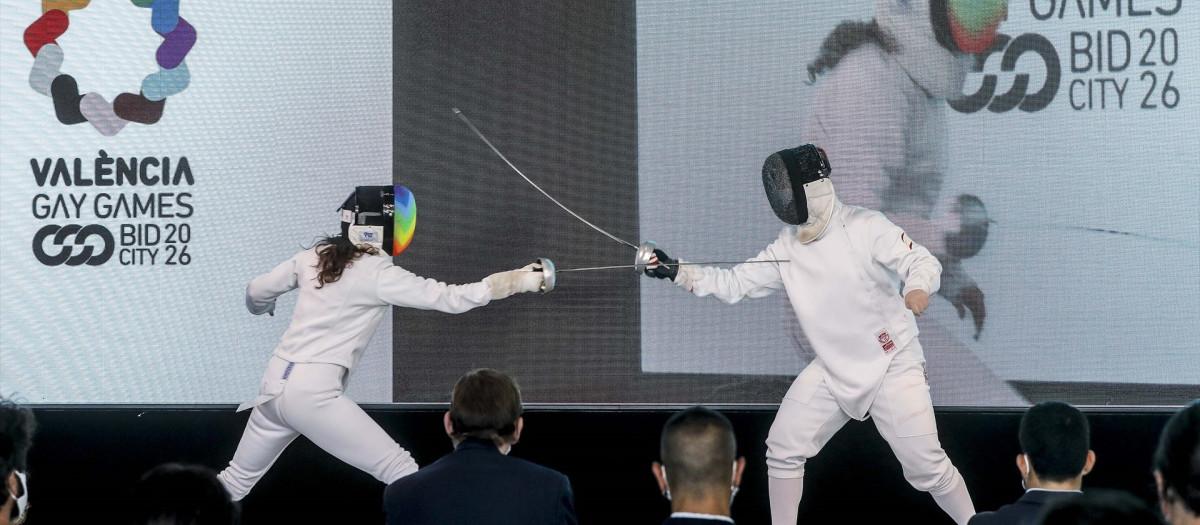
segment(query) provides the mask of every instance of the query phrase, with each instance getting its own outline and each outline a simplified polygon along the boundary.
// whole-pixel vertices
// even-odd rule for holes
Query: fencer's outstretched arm
[[[389,265],[380,270],[376,282],[376,292],[379,299],[385,303],[393,305],[428,310],[436,310],[448,313],[461,313],[486,304],[491,300],[490,287],[486,281],[460,285],[452,285],[429,278],[421,277],[398,266]]]
[[[245,303],[248,310],[255,315],[267,313],[274,315],[275,301],[277,297],[296,288],[298,284],[297,277],[299,272],[297,259],[293,257],[277,266],[269,272],[256,278],[247,286],[245,296]]]
[[[679,265],[677,274],[673,276],[673,282],[698,296],[712,295],[724,302],[733,304],[746,297],[755,298],[764,297],[782,288],[782,280],[777,262],[765,263],[753,262],[749,264],[740,264],[728,269],[708,266]],[[748,261],[766,261],[781,260],[775,254],[773,244]],[[675,263],[663,252],[658,258],[664,262]],[[648,275],[663,278],[670,277],[656,274],[647,271]],[[656,249],[656,254],[662,251]]]
[[[542,273],[534,270],[537,264],[531,264],[521,269],[496,273],[479,282],[462,285],[451,285],[436,280],[418,276],[397,266],[389,266],[381,270],[377,282],[377,293],[380,300],[392,305],[454,313],[461,313],[488,304],[491,300],[504,298],[516,293],[537,291],[542,284]]]

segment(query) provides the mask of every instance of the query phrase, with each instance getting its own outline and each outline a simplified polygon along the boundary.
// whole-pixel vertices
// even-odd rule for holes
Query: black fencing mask
[[[777,216],[786,223],[794,225],[801,225],[809,220],[809,210],[804,185],[828,177],[831,171],[829,162],[823,150],[811,144],[806,144],[798,147],[782,150],[771,155],[765,160],[762,170],[763,184],[772,208]]]

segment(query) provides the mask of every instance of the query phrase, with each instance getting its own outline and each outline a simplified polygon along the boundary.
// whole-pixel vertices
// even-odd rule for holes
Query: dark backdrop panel
[[[67,523],[120,523],[129,489],[141,473],[162,462],[187,461],[220,469],[231,457],[248,415],[229,408],[89,408],[35,409],[40,426],[30,458],[31,525]],[[669,504],[661,496],[649,470],[668,411],[589,412],[532,410],[526,414],[526,428],[513,454],[559,470],[572,480],[580,523],[659,524],[669,513]],[[802,523],[951,523],[926,494],[915,491],[904,481],[899,465],[870,421],[849,423],[807,467]],[[298,437],[243,503],[243,524],[275,524],[384,523],[380,505],[384,484],[343,463]],[[1021,411],[975,412],[937,412],[941,441],[966,481],[978,510],[992,510],[1021,496],[1020,478],[1015,465],[1016,433]],[[1168,413],[1088,412],[1097,467],[1085,479],[1085,488],[1118,488],[1152,501],[1150,459]],[[734,518],[744,525],[770,522],[764,459],[766,434],[774,417],[773,411],[726,411],[736,429],[740,452],[748,460],[742,488],[733,506]],[[442,410],[401,411],[375,406],[366,411],[422,465],[427,465],[451,450],[441,427]]]
[[[544,1],[509,2],[467,0],[439,2],[397,2],[394,8],[395,46],[395,181],[414,190],[420,216],[413,244],[397,263],[416,273],[453,283],[474,282],[493,272],[519,267],[546,256],[562,267],[632,263],[634,250],[611,240],[571,217],[518,177],[450,111],[457,106],[529,177],[573,210],[617,236],[635,242],[638,233],[637,214],[635,23],[632,2]],[[395,308],[395,402],[447,402],[449,386],[466,370],[487,365],[519,376],[529,402],[607,402],[621,400],[628,371],[637,365],[639,345],[638,276],[631,270],[622,273],[604,272],[563,274],[555,291],[547,296],[522,295],[459,316]]]

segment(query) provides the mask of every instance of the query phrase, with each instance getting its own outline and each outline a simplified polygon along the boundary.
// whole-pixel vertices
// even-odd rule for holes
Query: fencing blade
[[[1127,237],[1188,248],[1195,248],[1200,246],[1195,240],[1152,235],[1137,232],[1085,226],[1068,225],[1053,223],[1038,224],[1034,223],[1016,223],[1008,221],[1001,222],[991,221],[994,226],[1003,229],[1034,231],[1052,231],[1079,232]]]
[[[647,265],[643,268],[652,268],[659,266],[706,265],[731,265],[761,263],[783,263],[790,262],[790,260],[753,260],[751,261],[718,261],[696,262],[664,263],[659,263]],[[604,266],[558,269],[555,273],[572,272],[597,271],[601,270],[637,268],[642,267],[639,265],[612,265],[610,266]]]
[[[523,179],[550,200],[576,218],[595,230],[614,240],[637,250],[638,246],[619,238],[585,219],[564,205],[545,191],[525,175],[496,148],[486,137],[465,115],[459,108],[455,107],[451,110],[498,156],[514,171]]]

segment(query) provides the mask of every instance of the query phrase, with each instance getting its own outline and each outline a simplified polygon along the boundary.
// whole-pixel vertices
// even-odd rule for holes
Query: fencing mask
[[[825,229],[832,214],[835,197],[829,177],[831,168],[825,152],[812,144],[806,144],[798,147],[782,150],[771,155],[765,160],[762,171],[763,182],[769,202],[777,216],[786,223],[799,226],[798,235],[802,243],[807,243],[818,237]]]
[[[932,0],[930,7],[930,18],[937,40],[942,46],[951,51],[973,54],[980,54],[988,51],[996,39],[998,25],[1007,18],[1008,0]]]
[[[415,200],[411,192],[403,186],[357,186],[339,209],[342,222],[342,235],[353,244],[367,244],[375,247],[392,256],[398,255],[406,249],[410,243],[414,232],[416,219],[416,209]]]

